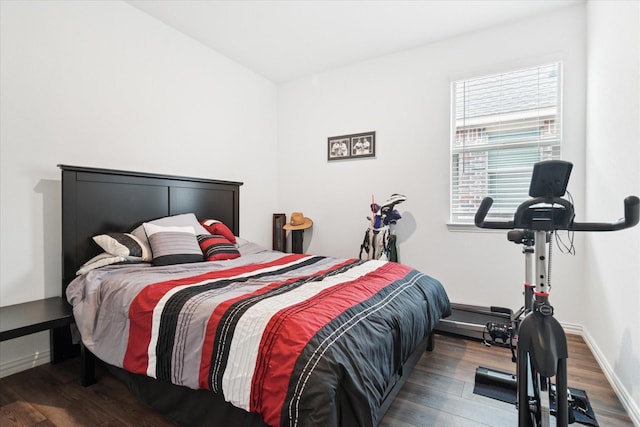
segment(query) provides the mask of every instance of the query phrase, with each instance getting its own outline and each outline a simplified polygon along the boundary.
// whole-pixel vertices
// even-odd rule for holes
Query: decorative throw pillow
[[[152,260],[151,251],[146,240],[144,242],[134,235],[129,233],[108,233],[100,235],[94,236],[93,239],[104,251],[114,256],[118,256],[123,257],[130,261],[143,261],[147,262]]]
[[[204,256],[207,261],[225,260],[234,259],[240,257],[240,253],[236,246],[223,236],[219,235],[198,235],[197,239],[201,250]]]
[[[224,237],[232,243],[236,245],[236,238],[231,230],[223,223],[217,220],[213,219],[207,219],[200,222],[200,223],[210,234],[215,235],[219,235]],[[196,233],[199,234],[205,234],[203,233]]]
[[[81,266],[76,273],[76,275],[80,275],[88,272],[94,269],[108,265],[118,263],[127,262],[126,258],[119,256],[115,256],[108,253],[104,252],[92,258]]]
[[[203,255],[198,243],[193,227],[164,227],[149,223],[143,223],[150,245],[153,256],[153,264],[157,266],[162,265],[167,265],[184,263],[199,262],[203,261]]]
[[[196,235],[201,234],[207,234],[208,232],[198,221],[194,213],[189,213],[185,214],[181,214],[164,217],[150,221],[146,221],[147,224],[152,224],[167,227],[167,226],[184,227],[191,226],[193,229]],[[142,224],[134,229],[131,233],[143,242],[147,242],[147,235]]]

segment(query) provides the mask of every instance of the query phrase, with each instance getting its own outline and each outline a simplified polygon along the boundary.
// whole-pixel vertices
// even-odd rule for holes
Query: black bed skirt
[[[196,390],[158,380],[142,375],[130,373],[120,368],[105,364],[109,372],[120,381],[141,401],[164,415],[181,426],[190,427],[227,427],[231,426],[244,427],[268,427],[260,416],[236,407],[227,402],[220,396],[205,390]]]

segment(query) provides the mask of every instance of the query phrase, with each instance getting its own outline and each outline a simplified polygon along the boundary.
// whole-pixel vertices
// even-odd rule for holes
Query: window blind
[[[451,198],[450,221],[455,224],[472,224],[475,213],[484,197],[492,197],[494,201],[490,214],[493,219],[511,219],[518,205],[529,197],[528,191],[533,164],[542,160],[559,159],[561,143],[561,63],[554,63],[546,65],[465,80],[452,82],[453,128],[451,142]]]

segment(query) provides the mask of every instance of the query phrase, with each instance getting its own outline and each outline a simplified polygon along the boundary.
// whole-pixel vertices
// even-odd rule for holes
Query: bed
[[[403,264],[271,251],[239,238],[239,189],[243,183],[62,165],[62,290],[72,305],[77,326],[81,336],[82,383],[89,386],[94,380],[94,357],[101,361],[142,400],[184,426],[376,426],[424,351],[433,346],[433,331],[439,319],[450,315],[450,303],[440,282]],[[129,245],[130,257],[101,264],[116,257],[96,236],[130,235],[143,229],[153,250],[141,263]],[[201,245],[200,260],[194,252],[192,234]],[[99,259],[101,267],[85,266],[89,259]],[[214,242],[215,252],[201,242]],[[188,226],[194,217],[198,225]]]

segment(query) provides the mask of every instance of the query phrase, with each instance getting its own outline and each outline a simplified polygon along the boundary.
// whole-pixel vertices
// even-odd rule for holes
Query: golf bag
[[[405,196],[398,194],[393,194],[390,198],[381,205],[377,205],[373,200],[371,205],[372,217],[366,217],[371,222],[365,233],[364,239],[360,247],[359,259],[378,259],[398,262],[396,243],[396,235],[390,232],[390,224],[395,224],[401,216],[394,206],[406,200]]]
[[[375,228],[369,227],[365,232],[363,243],[361,244],[359,258],[362,259],[377,259],[388,260],[389,230],[389,226],[384,226],[380,228]]]

